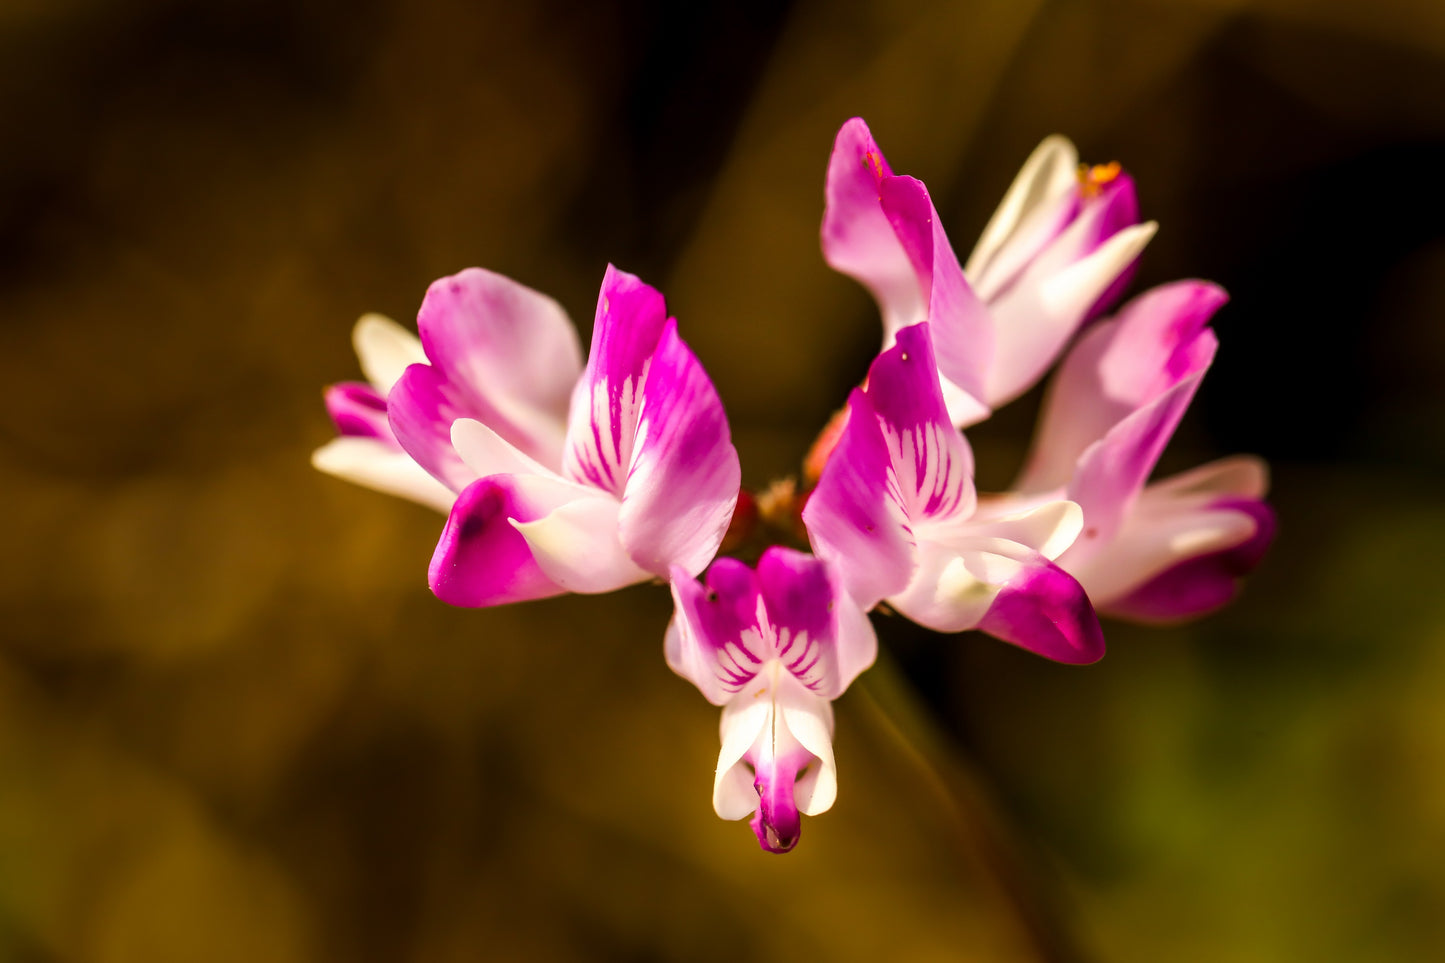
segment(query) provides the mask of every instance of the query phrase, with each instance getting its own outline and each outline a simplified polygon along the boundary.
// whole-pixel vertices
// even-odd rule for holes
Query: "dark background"
[[[532,4],[9,0],[0,13],[0,490],[0,961],[860,960],[1417,961],[1445,953],[1445,499],[1445,5],[1274,0]],[[1235,299],[1216,321],[1223,349],[1164,465],[1167,470],[1249,450],[1273,463],[1280,541],[1234,608],[1182,629],[1108,625],[1109,657],[1087,670],[1054,665],[981,637],[944,638],[880,617],[886,660],[838,703],[839,801],[784,859],[760,854],[745,825],[719,822],[709,808],[717,714],[659,658],[671,601],[657,586],[483,611],[449,610],[424,585],[439,515],[314,473],[307,455],[330,436],[319,388],[357,374],[348,334],[356,316],[376,309],[409,324],[431,279],[479,263],[556,296],[586,333],[607,261],[659,285],[726,402],[750,486],[788,472],[877,348],[877,314],[862,289],[826,268],[817,249],[823,174],[835,129],[851,115],[866,117],[896,170],[925,178],[963,255],[1029,150],[1048,132],[1068,133],[1089,161],[1121,160],[1137,178],[1144,214],[1161,222],[1134,288],[1193,275],[1222,282]],[[1032,395],[972,433],[984,487],[1007,483],[1038,405]]]

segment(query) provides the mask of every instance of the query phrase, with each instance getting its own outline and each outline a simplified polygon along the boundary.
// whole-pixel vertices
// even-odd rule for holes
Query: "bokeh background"
[[[552,960],[1396,961],[1445,956],[1445,189],[1445,7],[1436,0],[1098,0],[470,3],[453,0],[6,0],[0,13],[0,420],[0,960],[33,963]],[[1120,160],[1137,176],[1144,213],[1162,222],[1135,287],[1193,275],[1223,282],[1236,299],[1216,320],[1223,349],[1164,467],[1253,450],[1273,463],[1281,538],[1235,607],[1184,629],[1108,625],[1109,657],[1087,670],[1057,666],[981,637],[943,638],[879,617],[887,659],[838,703],[839,801],[784,859],[759,853],[747,828],[710,813],[717,714],[659,658],[670,602],[657,586],[483,611],[451,610],[429,595],[424,577],[440,516],[312,472],[307,455],[329,437],[320,386],[357,375],[349,327],[366,310],[410,322],[431,279],[479,263],[557,296],[585,334],[608,260],[659,285],[726,401],[749,485],[787,473],[877,348],[875,308],[817,252],[824,168],[836,127],[866,116],[896,169],[927,180],[958,250],[966,252],[1024,156],[1048,132],[1068,133],[1090,161]],[[1031,395],[973,434],[985,486],[1010,478],[1038,405]]]

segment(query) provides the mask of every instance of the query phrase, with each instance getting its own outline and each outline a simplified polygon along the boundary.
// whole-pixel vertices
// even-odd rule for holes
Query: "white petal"
[[[506,441],[486,425],[473,419],[459,419],[451,426],[451,442],[464,463],[479,478],[497,474],[531,474],[561,479],[554,473]]]
[[[357,484],[414,501],[445,513],[449,512],[456,496],[451,490],[431,476],[406,454],[393,446],[373,438],[355,437],[341,437],[332,440],[312,453],[312,465],[319,470]]]
[[[1044,139],[1025,162],[983,232],[964,269],[965,274],[976,287],[996,255],[1032,215],[1075,188],[1077,184],[1078,155],[1074,145],[1062,135],[1053,135]],[[989,296],[980,292],[981,298]]]
[[[606,592],[653,578],[652,574],[638,567],[624,550],[619,540],[618,514],[621,504],[611,496],[595,494],[582,486],[574,486],[580,495],[542,518],[529,522],[511,521],[526,539],[536,561],[546,576],[570,592],[589,593]],[[546,479],[553,484],[570,484]]]
[[[384,397],[409,365],[415,363],[428,363],[419,338],[389,318],[375,313],[369,313],[360,317],[353,330],[353,344],[365,377]]]
[[[713,796],[714,809],[719,817],[730,820],[745,818],[757,808],[758,796],[753,786],[753,776],[741,759],[762,733],[772,713],[772,700],[755,691],[741,695],[723,709],[720,725],[722,745],[718,759]]]

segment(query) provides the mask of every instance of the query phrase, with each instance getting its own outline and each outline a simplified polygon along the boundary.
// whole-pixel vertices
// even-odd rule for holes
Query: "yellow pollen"
[[[1089,166],[1081,164],[1078,171],[1078,176],[1082,190],[1085,196],[1096,196],[1102,188],[1116,179],[1122,172],[1121,165],[1116,161],[1105,164]]]
[[[864,156],[863,161],[864,165],[868,167],[876,178],[881,178],[883,175],[881,158],[876,151],[867,151]]]

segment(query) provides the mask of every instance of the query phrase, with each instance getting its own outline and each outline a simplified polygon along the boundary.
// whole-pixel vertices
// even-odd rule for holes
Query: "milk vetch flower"
[[[865,387],[851,393],[847,423],[802,514],[814,550],[837,567],[851,595],[866,611],[880,601],[922,625],[947,633],[976,628],[1052,659],[1072,663],[1091,663],[1104,655],[1103,638],[1094,610],[1079,583],[1052,561],[1071,545],[1083,526],[1080,506],[1061,498],[1040,501],[1015,512],[978,517],[972,452],[945,412],[927,323],[900,329],[895,344],[874,360]]]
[[[865,285],[879,303],[887,348],[902,328],[928,321],[951,420],[960,427],[978,422],[1037,382],[1079,326],[1120,289],[1136,259],[1157,228],[1153,222],[1140,224],[1132,179],[1115,164],[1080,170],[1074,145],[1060,136],[1049,137],[1030,155],[965,265],[961,267],[923,182],[894,174],[865,123],[856,117],[840,129],[828,167],[822,245],[827,263]]]
[[[721,741],[713,792],[714,811],[725,820],[753,816],[751,825],[763,850],[788,853],[800,839],[801,815],[817,815],[833,806],[838,782],[832,746],[833,718],[831,704],[875,658],[877,641],[866,614],[847,596],[832,566],[819,558],[778,546],[764,551],[755,570],[735,559],[720,558],[709,568],[704,585],[677,571],[673,579],[675,615],[666,637],[665,652],[669,667],[694,683],[712,704],[722,706]]]

